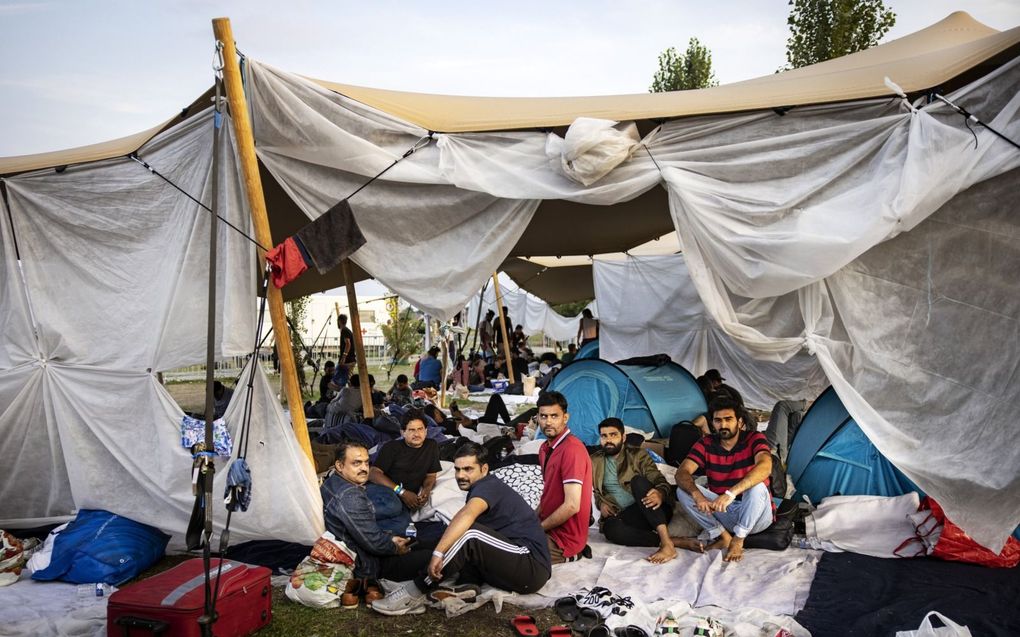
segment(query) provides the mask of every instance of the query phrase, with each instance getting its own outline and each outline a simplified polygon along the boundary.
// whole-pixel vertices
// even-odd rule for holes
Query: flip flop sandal
[[[544,634],[544,637],[570,637],[573,635],[571,628],[565,625],[556,625],[548,628]]]
[[[577,618],[572,625],[573,630],[580,633],[582,635],[586,636],[596,627],[603,623],[601,616],[595,610],[588,608],[581,609]]]
[[[577,605],[576,599],[572,597],[563,597],[556,600],[554,607],[555,611],[560,618],[566,622],[571,623],[575,621],[579,615],[580,611]]]
[[[614,632],[615,637],[648,637],[648,633],[643,629],[635,625],[628,625],[628,626],[616,628]]]
[[[600,624],[591,629],[587,634],[587,637],[613,637],[611,632],[607,625],[603,624]]]
[[[527,615],[518,615],[510,620],[511,627],[518,636],[525,637],[539,637],[540,633],[538,629],[533,616]]]

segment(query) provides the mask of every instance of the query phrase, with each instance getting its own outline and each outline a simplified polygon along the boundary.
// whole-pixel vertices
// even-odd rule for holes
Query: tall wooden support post
[[[440,407],[444,409],[446,408],[446,395],[449,353],[448,342],[444,339],[442,339],[442,352],[443,354],[440,387]]]
[[[239,159],[257,242],[263,246],[273,245],[265,201],[258,167],[253,135],[243,88],[232,29],[228,18],[217,18],[212,21],[215,39],[223,44],[224,82]],[[282,296],[279,289],[270,284],[266,291],[273,330],[275,334],[284,391],[287,398],[292,424],[296,439],[310,460],[314,463],[303,407],[303,402]],[[258,255],[261,271],[265,271],[265,252],[259,247]]]
[[[363,408],[363,414],[366,419],[374,418],[374,409],[371,398],[371,390],[368,379],[368,373],[355,288],[350,260],[345,258],[342,262],[342,272],[345,280],[351,325],[351,329],[353,333],[359,380],[359,385]]]
[[[510,343],[510,333],[507,329],[506,320],[503,310],[503,299],[498,280],[498,273],[493,273],[493,281],[499,320],[503,336],[503,346],[506,359],[508,374],[508,378],[511,384],[515,384],[512,362]]]

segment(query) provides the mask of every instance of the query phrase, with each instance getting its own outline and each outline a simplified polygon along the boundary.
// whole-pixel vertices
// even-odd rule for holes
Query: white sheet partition
[[[451,318],[494,271],[519,238],[539,203],[534,198],[514,200],[458,189],[440,174],[437,148],[430,144],[393,168],[349,201],[367,242],[351,259],[404,299],[439,319]],[[344,199],[424,137],[428,132],[297,78],[252,61],[249,84],[258,156],[310,219],[314,219]]]
[[[210,214],[128,158],[19,175],[6,181],[13,227],[2,219],[3,256],[0,352],[0,458],[6,477],[0,484],[0,528],[72,514],[74,508],[103,508],[178,534],[184,531],[190,512],[190,453],[180,447],[180,410],[152,373],[205,360]],[[263,376],[258,376],[250,454],[255,482],[253,509],[234,518],[235,538],[279,538],[310,542],[321,529],[321,503],[309,463],[296,446],[284,416]],[[248,240],[221,224],[219,234],[217,355],[246,354],[253,345],[255,320],[254,251]],[[209,111],[152,140],[138,154],[189,193],[208,202],[211,198],[212,154],[212,117]],[[242,230],[250,227],[229,132],[221,165],[220,213]],[[28,287],[27,304],[13,250],[15,237]],[[228,425],[239,427],[241,399],[228,409]],[[217,486],[222,494],[223,471]]]
[[[559,314],[546,302],[522,289],[516,289],[513,281],[504,275],[500,275],[500,283],[503,303],[507,308],[514,325],[521,324],[528,335],[542,333],[551,339],[558,341],[573,341],[577,335],[580,316],[566,317]],[[468,307],[466,323],[475,328],[479,315],[479,303],[481,307],[481,315],[483,319],[487,310],[497,311],[495,291],[491,283],[485,290],[480,300],[478,294],[473,296]],[[595,309],[594,301],[589,307]]]
[[[590,188],[563,176],[551,136],[537,131],[439,135],[438,143],[411,157],[351,201],[370,242],[354,259],[398,293],[440,317],[462,309],[530,221],[536,199],[555,197],[602,205],[628,200],[664,181],[669,190],[671,211],[698,294],[721,330],[760,360],[787,362],[805,347],[815,353],[850,410],[881,451],[944,505],[950,516],[986,545],[996,548],[1020,520],[1020,502],[999,489],[1020,487],[1015,444],[979,444],[958,425],[995,419],[1009,402],[1015,366],[1007,336],[1017,316],[1000,300],[1017,292],[1015,276],[994,279],[995,292],[977,296],[985,261],[976,258],[966,266],[932,257],[932,282],[952,272],[967,272],[972,284],[950,302],[933,302],[923,330],[897,313],[915,308],[912,289],[932,289],[935,301],[943,291],[899,267],[885,268],[883,278],[861,270],[879,256],[893,263],[916,226],[967,189],[1020,166],[1020,154],[979,127],[974,138],[957,115],[939,102],[916,109],[896,99],[797,108],[782,114],[768,112],[683,119],[666,123],[644,138],[644,148]],[[251,94],[261,158],[311,219],[390,162],[426,132],[292,76],[252,62]],[[1020,138],[1020,64],[1015,60],[950,96],[1011,137]],[[977,317],[996,328],[1002,345],[990,354],[972,321]],[[1009,423],[1001,421],[980,440],[991,443],[1008,439]],[[998,215],[1010,205],[982,199],[981,214]],[[1010,236],[1011,227],[983,228],[977,237]],[[986,390],[986,368],[997,371],[998,387]],[[993,478],[986,475],[989,465],[1000,469]]]
[[[710,368],[719,368],[729,384],[739,389],[748,405],[761,409],[770,409],[777,400],[797,398],[813,399],[829,384],[816,360],[806,352],[799,353],[785,363],[757,360],[741,348],[717,325],[701,302],[682,255],[632,257],[621,261],[595,259],[593,267],[595,289],[600,305],[600,357],[610,360],[665,353],[697,376]]]

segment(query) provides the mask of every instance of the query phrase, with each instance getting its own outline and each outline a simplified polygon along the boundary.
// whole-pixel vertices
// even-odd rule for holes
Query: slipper
[[[572,637],[572,631],[570,627],[563,625],[556,625],[548,628],[544,634],[544,637]]]
[[[529,615],[516,615],[510,622],[511,627],[518,636],[525,637],[538,637],[540,633],[536,625],[534,617]]]
[[[570,596],[557,599],[554,606],[555,611],[560,618],[566,622],[571,623],[576,620],[580,612],[575,598]]]
[[[612,637],[612,634],[608,626],[604,624],[601,624],[594,627],[587,633],[587,637]]]
[[[588,608],[581,609],[577,618],[572,625],[573,630],[583,635],[587,636],[591,630],[603,623],[601,616],[595,610]]]
[[[643,629],[635,625],[628,625],[628,626],[616,628],[614,632],[616,637],[648,637],[648,633]]]

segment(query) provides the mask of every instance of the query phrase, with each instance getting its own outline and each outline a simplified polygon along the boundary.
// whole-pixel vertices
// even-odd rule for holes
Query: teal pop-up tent
[[[570,417],[569,426],[572,432],[588,445],[599,444],[598,424],[607,417],[619,417],[627,426],[649,433],[658,438],[667,437],[674,424],[684,420],[690,420],[704,413],[707,408],[704,398],[693,376],[681,366],[671,362],[657,366],[619,365],[598,359],[576,360],[558,372],[548,389],[563,393],[568,400]]]

